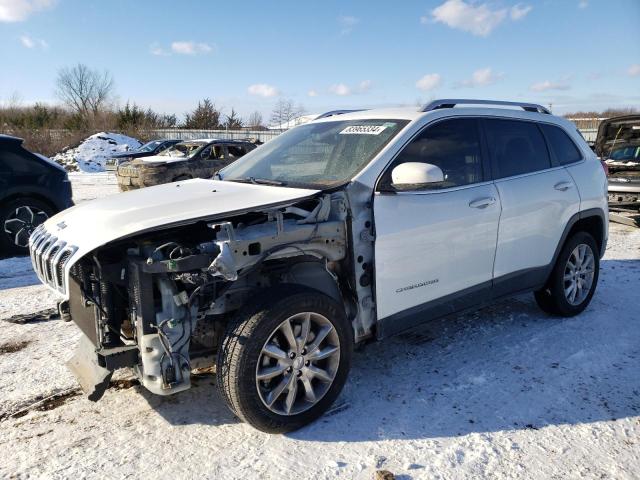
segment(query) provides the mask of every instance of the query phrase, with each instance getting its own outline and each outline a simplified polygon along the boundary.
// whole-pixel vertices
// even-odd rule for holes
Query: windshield
[[[203,142],[181,142],[161,152],[158,156],[164,156],[175,157],[188,158],[194,155],[205,143]]]
[[[308,186],[323,188],[334,186],[348,181],[374,157],[409,121],[403,120],[347,120],[345,121],[311,123],[293,128],[249,153],[219,172],[222,180],[251,181],[288,185]]]
[[[627,147],[614,148],[609,156],[609,159],[619,161],[633,161],[640,160],[640,146],[625,146]]]
[[[137,149],[138,152],[150,152],[156,149],[162,142],[163,141],[150,141]]]

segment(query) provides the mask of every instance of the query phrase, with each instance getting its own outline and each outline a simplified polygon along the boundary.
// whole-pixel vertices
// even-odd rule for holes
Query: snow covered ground
[[[598,289],[590,306],[581,316],[571,319],[549,318],[538,310],[530,295],[515,298],[475,312],[436,321],[420,329],[358,350],[348,382],[332,411],[314,424],[290,435],[267,436],[237,421],[226,408],[215,389],[213,376],[197,376],[192,389],[169,398],[155,397],[128,381],[127,371],[98,404],[81,396],[65,364],[80,333],[74,325],[46,318],[46,310],[55,306],[55,298],[29,271],[29,259],[0,260],[0,449],[6,452],[0,465],[0,477],[67,478],[116,478],[131,477],[252,479],[320,479],[327,478],[370,479],[376,469],[390,470],[400,479],[527,478],[639,478],[640,462],[640,230],[613,224]],[[108,194],[108,176],[81,176],[90,199],[91,182]]]
[[[71,172],[68,174],[72,184],[73,200],[76,204],[84,201],[91,200],[120,192],[119,191],[117,181],[115,174],[111,172],[92,173],[78,172]]]
[[[104,171],[104,166],[105,162],[112,154],[121,153],[136,149],[143,144],[136,139],[120,134],[114,133],[102,132],[90,136],[84,140],[76,147],[57,154],[52,159],[66,168],[71,171],[79,170],[86,172],[99,172]]]

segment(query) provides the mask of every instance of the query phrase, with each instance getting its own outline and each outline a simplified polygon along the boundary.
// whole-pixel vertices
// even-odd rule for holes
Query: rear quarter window
[[[545,140],[536,123],[520,120],[498,119],[485,119],[485,126],[488,145],[491,152],[493,163],[494,178],[497,179],[535,172],[551,168],[551,161]]]
[[[539,125],[542,129],[552,152],[560,165],[565,165],[577,162],[582,160],[582,154],[575,144],[563,129],[555,126],[544,124]]]

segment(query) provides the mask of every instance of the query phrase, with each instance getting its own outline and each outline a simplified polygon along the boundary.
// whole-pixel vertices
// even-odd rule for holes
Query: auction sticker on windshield
[[[352,125],[339,132],[341,134],[356,134],[375,135],[379,135],[382,131],[386,129],[386,125]]]

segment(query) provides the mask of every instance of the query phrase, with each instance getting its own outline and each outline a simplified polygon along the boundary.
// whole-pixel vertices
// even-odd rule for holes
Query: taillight
[[[606,162],[601,160],[600,162],[602,167],[604,171],[606,176],[608,177],[609,176],[609,172],[608,165],[605,163]]]

